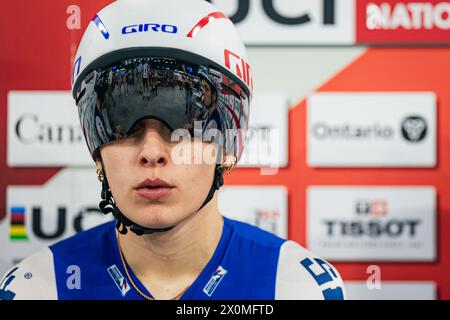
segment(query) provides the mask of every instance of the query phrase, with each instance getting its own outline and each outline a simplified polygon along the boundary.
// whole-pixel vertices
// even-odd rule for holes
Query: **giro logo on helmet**
[[[178,28],[176,26],[163,24],[162,25],[155,23],[148,23],[144,24],[138,24],[126,26],[122,28],[122,34],[129,34],[141,32],[147,32],[151,31],[156,32],[160,32],[176,34],[178,32]]]

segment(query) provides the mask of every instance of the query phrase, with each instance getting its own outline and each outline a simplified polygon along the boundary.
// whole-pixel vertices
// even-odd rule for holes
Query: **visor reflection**
[[[111,141],[124,138],[129,134],[134,125],[143,119],[150,118],[158,119],[165,123],[171,130],[182,129],[192,130],[197,127],[200,120],[203,132],[213,129],[220,131],[224,137],[223,142],[227,152],[232,152],[239,157],[241,153],[244,138],[239,131],[247,131],[249,102],[244,90],[223,74],[216,70],[205,66],[196,66],[169,58],[147,57],[124,60],[110,67],[93,71],[82,81],[77,98],[79,114],[82,126],[91,155],[102,145]]]

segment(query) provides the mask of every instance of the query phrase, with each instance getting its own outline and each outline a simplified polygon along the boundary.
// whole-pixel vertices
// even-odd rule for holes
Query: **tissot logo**
[[[308,188],[307,203],[308,219],[308,247],[314,252],[327,259],[344,261],[432,261],[436,255],[435,247],[436,243],[435,217],[436,211],[436,194],[433,187],[406,187],[384,186],[375,187],[359,186],[319,186]]]
[[[356,208],[356,213],[359,215],[370,215],[374,217],[385,217],[387,214],[388,208],[388,204],[386,200],[374,200],[366,201],[362,200],[364,201],[357,201],[355,206]]]
[[[423,117],[417,116],[410,116],[405,119],[402,124],[402,129],[401,127],[403,137],[407,140],[411,142],[419,142],[425,139],[428,130],[428,126],[426,121]]]
[[[388,219],[388,202],[385,200],[374,199],[372,200],[361,200],[356,202],[354,207],[355,219],[349,220],[340,219],[332,220],[323,220],[327,230],[327,234],[330,238],[336,236],[340,237],[344,236],[357,238],[365,236],[372,238],[378,238],[384,236],[391,238],[397,238],[405,235],[410,238],[414,238],[421,223],[420,219]]]
[[[19,117],[15,125],[15,133],[18,139],[23,143],[28,145],[37,143],[50,144],[59,144],[66,143],[73,144],[84,143],[80,127],[69,124],[58,124],[58,125],[42,122],[37,114],[25,114]]]

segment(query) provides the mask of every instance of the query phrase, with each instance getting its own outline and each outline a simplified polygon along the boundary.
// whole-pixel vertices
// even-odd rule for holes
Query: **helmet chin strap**
[[[117,207],[114,199],[107,179],[105,170],[104,169],[102,184],[101,199],[99,205],[100,210],[105,214],[112,213],[116,220],[116,229],[122,234],[126,234],[128,230],[127,227],[134,233],[139,236],[146,234],[150,234],[158,232],[165,232],[171,230],[174,226],[163,228],[149,228],[141,226],[127,218]],[[216,164],[214,177],[212,185],[208,194],[202,205],[197,211],[201,210],[206,204],[210,202],[214,195],[215,191],[220,189],[223,184],[223,166]],[[102,161],[103,168],[105,168],[103,164]]]

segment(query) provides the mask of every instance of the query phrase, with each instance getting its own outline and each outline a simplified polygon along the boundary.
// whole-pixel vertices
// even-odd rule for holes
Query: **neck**
[[[140,236],[130,232],[125,235],[119,235],[123,254],[127,262],[135,274],[141,281],[158,282],[170,281],[176,279],[195,279],[210,260],[219,242],[223,225],[223,219],[217,208],[217,199],[216,194],[209,204],[193,215],[179,223],[169,231]]]

